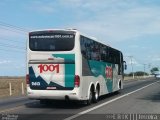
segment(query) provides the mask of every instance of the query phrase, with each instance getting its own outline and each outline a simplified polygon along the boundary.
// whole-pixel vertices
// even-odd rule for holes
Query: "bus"
[[[69,100],[84,101],[88,104],[98,102],[100,96],[117,91],[121,90],[123,87],[123,78],[125,66],[125,62],[123,60],[123,55],[120,51],[102,43],[98,41],[94,38],[87,36],[83,34],[82,35],[80,31],[73,29],[56,30],[45,30],[35,31],[29,32],[29,37],[27,43],[27,72],[26,76],[27,90],[27,96],[31,99],[36,99],[43,103],[44,101],[51,100]]]

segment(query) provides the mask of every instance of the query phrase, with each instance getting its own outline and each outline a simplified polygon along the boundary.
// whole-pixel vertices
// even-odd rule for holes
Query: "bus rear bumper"
[[[27,96],[31,99],[39,99],[39,100],[43,99],[58,100],[83,100],[76,91],[77,91],[79,90],[75,90],[76,88],[73,90],[71,91],[67,90],[69,91],[57,90],[33,90],[29,89],[27,92]]]

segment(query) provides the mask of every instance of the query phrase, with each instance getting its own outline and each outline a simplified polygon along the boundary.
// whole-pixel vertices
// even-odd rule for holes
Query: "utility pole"
[[[134,76],[133,63],[133,56],[126,56],[130,58],[131,62],[132,72],[132,76],[134,80]]]
[[[145,68],[146,64],[142,64],[144,65],[144,76],[143,76],[145,79],[145,70],[146,66]]]

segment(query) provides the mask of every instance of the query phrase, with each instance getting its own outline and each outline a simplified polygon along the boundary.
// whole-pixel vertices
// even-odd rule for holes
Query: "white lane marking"
[[[152,83],[143,87],[131,92],[124,95],[120,96],[116,98],[106,102],[94,107],[87,110],[86,110],[74,115],[64,119],[65,120],[71,120],[76,118],[89,112],[99,108],[103,106],[113,102],[117,100],[132,94],[146,88],[156,83],[160,82],[160,81],[159,81]]]

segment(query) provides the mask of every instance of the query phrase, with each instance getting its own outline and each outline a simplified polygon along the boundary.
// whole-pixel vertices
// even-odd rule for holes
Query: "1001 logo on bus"
[[[111,66],[107,66],[106,69],[106,78],[108,79],[112,79],[112,67]]]
[[[40,73],[46,72],[49,71],[51,72],[56,71],[56,73],[59,73],[59,64],[55,65],[51,64],[50,65],[46,64],[40,64],[38,67],[40,71]]]

